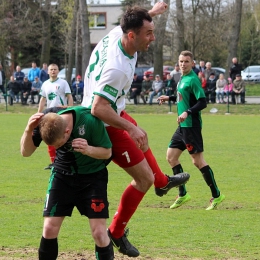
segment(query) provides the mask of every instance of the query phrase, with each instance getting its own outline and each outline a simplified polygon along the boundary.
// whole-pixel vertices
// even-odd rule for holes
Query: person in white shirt
[[[183,182],[187,182],[189,175],[184,173],[177,176],[167,176],[161,171],[153,154],[149,147],[146,132],[138,126],[135,120],[125,111],[126,103],[125,99],[132,83],[137,59],[137,51],[147,51],[151,43],[155,40],[154,31],[154,24],[151,17],[158,15],[163,14],[167,8],[167,4],[163,2],[157,2],[150,11],[137,6],[127,8],[121,20],[120,25],[115,28],[99,42],[93,51],[85,74],[84,89],[84,95],[82,105],[87,107],[91,107],[91,113],[100,119],[106,124],[106,128],[112,143],[112,160],[127,172],[133,179],[124,192],[113,220],[108,229],[108,233],[113,244],[121,253],[133,257],[137,257],[140,253],[129,241],[125,233],[125,229],[129,221],[148,190],[154,183],[156,195],[161,196],[165,195],[170,189],[179,185]]]
[[[73,106],[73,100],[70,87],[67,81],[63,79],[58,78],[59,69],[57,65],[55,64],[49,64],[48,69],[49,79],[44,82],[41,87],[40,93],[41,99],[40,97],[38,112],[43,112],[44,108],[47,101],[47,108],[53,107],[66,106]],[[46,167],[45,166],[45,170],[51,169],[53,163],[56,156],[56,151],[54,147],[52,146],[48,146],[48,152],[50,157],[51,163],[51,164]]]

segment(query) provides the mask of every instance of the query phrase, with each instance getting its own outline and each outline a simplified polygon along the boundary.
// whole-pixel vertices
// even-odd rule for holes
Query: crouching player
[[[108,211],[107,191],[108,175],[105,161],[111,157],[111,143],[107,133],[103,124],[99,119],[91,115],[90,110],[79,106],[80,107],[60,108],[55,107],[47,109],[41,113],[37,113],[31,116],[28,122],[21,139],[20,146],[22,156],[26,157],[31,156],[40,144],[42,140],[48,145],[54,146],[57,150],[57,154],[52,169],[47,191],[43,213],[44,218],[43,231],[38,252],[39,260],[55,260],[58,256],[58,243],[57,239],[62,222],[66,216],[71,216],[74,206],[76,206],[81,215],[88,217],[90,227],[95,244],[95,250],[96,258],[100,260],[110,260],[114,259],[113,247],[108,236],[106,228],[106,220],[109,216]]]

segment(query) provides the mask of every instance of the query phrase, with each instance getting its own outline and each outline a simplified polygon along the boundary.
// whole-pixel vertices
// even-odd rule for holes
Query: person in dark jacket
[[[26,105],[27,103],[28,98],[30,94],[32,86],[32,83],[30,82],[26,76],[25,75],[24,80],[21,86],[21,99],[22,105]]]
[[[216,87],[216,83],[217,79],[214,72],[211,72],[209,78],[207,79],[206,88],[206,93],[205,91],[206,99],[206,100],[208,104],[210,100],[211,103],[215,103],[216,101],[216,91],[215,93]]]
[[[20,83],[14,80],[14,76],[12,76],[11,75],[10,80],[7,85],[7,88],[10,92],[10,105],[13,105],[14,100],[17,104],[19,101],[19,93],[21,89],[20,84]]]
[[[139,79],[137,74],[135,73],[134,72],[134,76],[130,91],[131,93],[130,98],[133,99],[134,99],[134,103],[136,106],[138,102],[137,100],[137,96],[139,96],[142,90],[142,81]]]
[[[243,69],[241,64],[238,64],[238,61],[236,57],[235,56],[232,60],[232,65],[229,72],[230,72],[230,77],[232,80],[233,82],[236,78],[236,75],[239,74],[241,74],[241,72]]]
[[[5,75],[5,71],[4,73],[3,68],[1,64],[0,65],[0,89],[4,95],[5,94],[6,94],[5,88],[4,88],[6,76]],[[6,100],[6,97],[5,98]]]
[[[42,83],[43,83],[47,80],[49,79],[48,68],[48,67],[47,63],[43,63],[43,66],[40,72],[40,74],[39,78]]]

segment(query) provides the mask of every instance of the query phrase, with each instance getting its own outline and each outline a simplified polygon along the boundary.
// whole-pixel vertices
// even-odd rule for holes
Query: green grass
[[[136,259],[204,259],[208,260],[223,259],[260,259],[259,245],[260,233],[259,161],[259,149],[260,145],[259,130],[260,126],[259,105],[245,105],[233,106],[231,115],[226,116],[223,104],[223,110],[213,115],[209,113],[210,106],[203,113],[203,131],[205,151],[204,157],[214,171],[216,180],[221,192],[226,195],[226,200],[214,211],[206,211],[210,197],[210,192],[203,179],[200,172],[193,166],[187,151],[182,155],[181,160],[184,170],[192,175],[187,187],[192,199],[186,205],[174,210],[169,209],[177,194],[177,189],[172,190],[168,195],[161,198],[156,196],[152,187],[148,192],[128,225],[130,229],[130,240],[140,251],[142,256]],[[37,259],[36,253],[41,235],[43,222],[42,209],[48,181],[49,173],[43,169],[49,162],[47,147],[43,144],[30,158],[23,158],[19,151],[19,141],[30,115],[36,112],[36,108],[25,108],[21,109],[19,105],[15,105],[6,112],[4,108],[0,113],[1,131],[1,140],[0,144],[1,160],[0,197],[0,231],[0,259]],[[127,110],[133,114],[139,125],[148,131],[150,145],[163,171],[171,175],[171,170],[165,158],[166,151],[170,138],[176,127],[176,114],[173,106],[173,114],[168,114],[168,106],[137,106],[128,106]],[[62,227],[59,238],[59,252],[74,252],[79,254],[85,251],[93,253],[93,244],[88,225],[88,221],[75,210],[72,217],[66,219]],[[109,224],[116,210],[121,194],[131,179],[118,167],[112,163],[109,166],[109,185],[108,192],[110,204],[110,215]],[[12,252],[12,258],[8,258],[11,250]],[[84,259],[81,257],[72,259]]]
[[[249,96],[260,96],[260,84],[248,84],[247,82],[246,87],[246,95]]]

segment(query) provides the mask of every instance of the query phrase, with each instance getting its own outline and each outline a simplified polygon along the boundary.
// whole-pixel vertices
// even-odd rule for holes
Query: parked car
[[[63,68],[63,69],[59,71],[58,76],[59,78],[67,80],[66,79],[66,72],[67,68]],[[74,68],[72,69],[71,82],[67,82],[70,84],[75,80],[76,76],[76,68]]]
[[[135,68],[135,72],[138,76],[138,79],[143,80],[144,72],[150,68],[151,67],[146,67],[148,66],[144,67],[137,67]]]
[[[251,65],[253,66],[249,66],[241,72],[242,79],[245,81],[250,82],[260,82],[260,65]]]
[[[173,66],[163,66],[163,80],[167,80],[166,79],[167,74],[170,74],[171,71],[175,69],[174,68]],[[149,68],[146,72],[145,70],[144,75],[149,75],[149,76],[152,80],[154,77],[153,72],[154,74],[154,67]]]
[[[23,68],[21,71],[24,73],[27,78],[28,76],[28,74],[31,68]]]
[[[215,75],[218,79],[219,75],[220,74],[222,74],[220,73],[225,74],[226,70],[224,68],[218,67],[212,67],[212,71],[213,69],[215,73]]]

